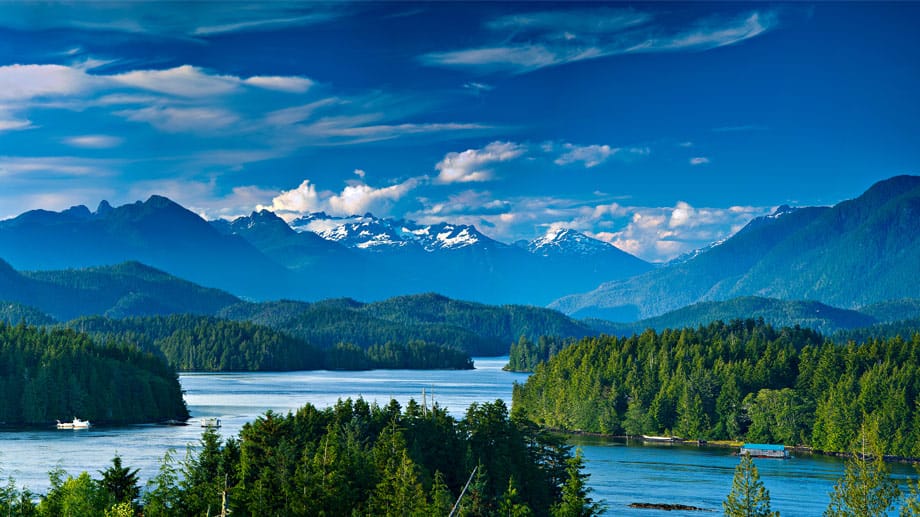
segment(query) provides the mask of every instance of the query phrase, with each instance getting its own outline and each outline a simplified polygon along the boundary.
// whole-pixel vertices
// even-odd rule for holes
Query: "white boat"
[[[206,418],[202,418],[200,423],[201,427],[206,428],[221,428],[221,422],[219,418],[211,417]]]
[[[91,427],[91,423],[88,421],[82,420],[74,416],[74,419],[70,422],[62,422],[58,420],[56,425],[57,429],[87,429]]]
[[[645,435],[641,435],[642,439],[647,442],[664,443],[670,443],[682,441],[682,439],[678,437],[670,436],[659,436]]]

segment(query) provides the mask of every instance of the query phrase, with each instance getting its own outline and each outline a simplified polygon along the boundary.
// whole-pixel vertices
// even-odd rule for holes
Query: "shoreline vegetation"
[[[920,456],[920,332],[905,340],[899,337],[838,344],[813,331],[796,327],[777,329],[759,320],[737,320],[727,323],[715,322],[707,326],[657,332],[651,330],[625,338],[609,336],[587,338],[564,348],[547,361],[538,364],[526,382],[514,386],[512,408],[523,417],[549,428],[613,435],[678,436],[693,440],[733,440],[760,443],[794,444],[834,455],[858,449],[859,432],[863,427],[885,457],[909,460]]]
[[[512,417],[503,401],[470,404],[464,417],[457,420],[437,405],[423,406],[411,399],[403,409],[394,399],[383,407],[360,399],[345,399],[323,410],[309,404],[283,415],[269,411],[243,426],[238,436],[222,439],[215,429],[206,429],[197,445],[190,444],[183,460],[173,449],[165,453],[157,473],[142,492],[137,484],[137,471],[122,466],[119,458],[95,480],[85,471],[75,478],[56,468],[49,475],[52,484],[47,494],[38,495],[17,487],[13,478],[0,491],[0,510],[18,515],[129,515],[164,516],[219,514],[224,510],[235,515],[366,515],[399,516],[447,515],[458,500],[459,515],[593,516],[603,509],[590,498],[581,452],[529,422]]]

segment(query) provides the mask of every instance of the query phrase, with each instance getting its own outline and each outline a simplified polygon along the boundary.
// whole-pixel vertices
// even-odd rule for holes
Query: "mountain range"
[[[855,309],[876,303],[905,298],[920,298],[920,195],[920,176],[898,176],[875,184],[859,197],[828,207],[781,208],[767,216],[756,218],[730,238],[697,253],[631,278],[607,282],[587,293],[565,296],[549,306],[576,317],[595,317],[618,321],[629,321],[652,317],[699,302],[727,300],[745,295],[790,300],[811,300],[846,309]]]
[[[79,279],[55,288],[61,296],[115,315],[144,309],[160,313],[168,309],[201,312],[202,307],[184,307],[182,297],[147,300],[129,282],[100,296],[93,283],[102,275],[131,268],[145,282],[167,273],[192,281],[182,289],[213,289],[250,301],[288,299],[308,301],[345,297],[370,302],[402,295],[435,292],[451,298],[491,304],[545,305],[575,317],[636,322],[695,304],[747,297],[810,301],[844,309],[856,309],[897,299],[920,299],[920,176],[898,176],[875,184],[859,197],[828,207],[779,207],[771,215],[755,218],[733,236],[657,267],[574,230],[556,229],[533,241],[508,244],[489,238],[472,226],[443,222],[429,225],[365,214],[342,218],[315,212],[288,223],[268,210],[231,220],[208,221],[164,197],[154,195],[146,201],[114,207],[103,201],[94,212],[82,205],[59,212],[34,210],[0,222],[0,279],[0,292],[23,292],[21,302],[63,319],[70,316],[68,303],[47,297],[49,277],[68,269],[80,269]],[[125,263],[111,271],[100,266]]]
[[[18,270],[51,270],[88,267],[137,261],[197,283],[254,300],[287,298],[309,300],[343,296],[370,301],[399,295],[437,291],[447,296],[487,303],[520,303],[542,305],[573,291],[589,289],[606,280],[625,278],[651,269],[651,265],[610,245],[573,231],[559,232],[523,246],[500,243],[480,233],[475,227],[449,224],[420,225],[409,221],[379,218],[370,214],[337,219],[322,213],[312,214],[289,224],[268,210],[231,220],[207,221],[163,196],[151,196],[147,201],[114,207],[103,201],[95,212],[81,205],[57,213],[38,209],[0,222],[0,257]]]

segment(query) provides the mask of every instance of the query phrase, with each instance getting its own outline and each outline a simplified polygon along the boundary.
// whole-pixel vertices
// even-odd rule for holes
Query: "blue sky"
[[[36,208],[59,209],[106,200],[118,205],[161,193],[210,218],[238,216],[266,206],[286,217],[321,210],[340,215],[366,212],[427,222],[448,221],[472,224],[498,240],[532,239],[557,226],[573,227],[648,260],[663,261],[727,236],[749,220],[780,205],[832,204],[859,194],[876,181],[898,174],[917,174],[920,157],[920,4],[792,3],[374,3],[200,2],[48,3],[0,2],[0,218]]]

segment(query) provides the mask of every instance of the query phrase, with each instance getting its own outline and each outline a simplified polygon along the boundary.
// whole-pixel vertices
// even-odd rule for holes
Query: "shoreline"
[[[720,448],[739,448],[747,442],[727,440],[686,440],[677,438],[669,442],[658,442],[646,440],[640,436],[626,435],[616,435],[584,431],[575,431],[551,428],[543,428],[551,432],[565,436],[582,436],[598,438],[609,440],[636,441],[647,444],[663,446],[690,446]],[[847,459],[858,453],[828,451],[824,451],[803,445],[795,445],[793,446],[785,446],[786,450],[794,454],[824,456],[842,458]],[[883,455],[883,460],[887,463],[916,464],[920,463],[920,457],[908,457],[893,455]]]

